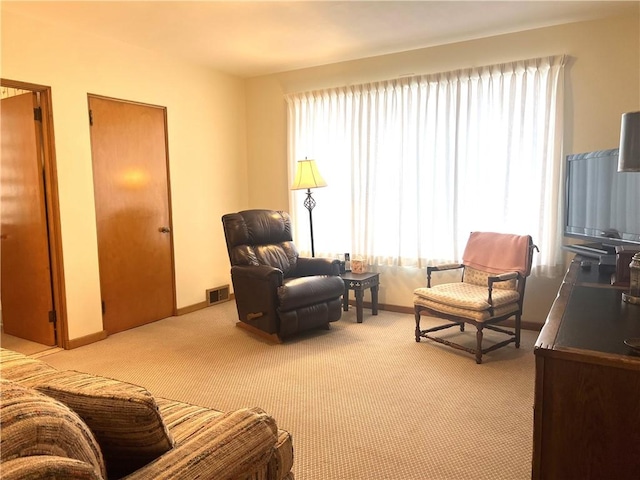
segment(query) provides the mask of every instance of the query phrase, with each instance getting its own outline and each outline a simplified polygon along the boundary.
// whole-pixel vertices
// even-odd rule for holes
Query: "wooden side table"
[[[349,290],[354,290],[356,301],[357,323],[363,323],[363,296],[366,289],[371,289],[371,297],[372,315],[378,315],[378,309],[379,273],[369,273],[357,274],[350,272],[340,274],[345,284],[345,289],[343,297],[343,310],[348,311]]]

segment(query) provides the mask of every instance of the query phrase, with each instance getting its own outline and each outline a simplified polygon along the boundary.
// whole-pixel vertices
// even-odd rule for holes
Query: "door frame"
[[[51,278],[54,307],[56,315],[57,346],[65,349],[69,349],[65,284],[61,232],[58,183],[51,95],[51,87],[24,82],[0,78],[1,87],[14,88],[39,93],[40,106],[42,113],[42,155],[44,166],[45,203],[47,214],[47,222],[49,237],[49,251],[51,266]]]

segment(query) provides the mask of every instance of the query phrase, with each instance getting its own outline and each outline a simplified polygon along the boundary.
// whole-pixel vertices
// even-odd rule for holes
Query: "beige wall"
[[[2,10],[2,78],[50,86],[52,91],[56,155],[60,196],[60,207],[69,338],[76,339],[102,330],[90,142],[87,108],[87,93],[163,106],[167,108],[177,301],[178,308],[204,302],[206,289],[230,282],[229,266],[220,219],[222,214],[247,205],[244,82],[240,79],[190,65],[121,43],[106,40],[22,17]]]
[[[247,144],[249,171],[249,206],[254,207],[268,207],[289,209],[289,195],[287,178],[286,107],[283,94],[392,78],[407,74],[424,74],[549,55],[566,54],[571,57],[566,73],[565,94],[565,154],[617,147],[619,140],[620,117],[622,113],[640,109],[640,17],[636,15],[546,28],[372,58],[254,78],[247,81],[247,124],[249,134]],[[385,269],[381,278],[380,302],[394,305],[412,306],[412,290],[424,284],[424,272],[414,269]],[[550,278],[531,278],[528,285],[524,321],[543,323],[562,277]]]

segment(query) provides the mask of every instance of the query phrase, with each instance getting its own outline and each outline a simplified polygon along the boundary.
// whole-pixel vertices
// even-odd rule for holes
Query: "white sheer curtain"
[[[530,234],[541,251],[533,259],[539,266],[554,266],[560,262],[561,219],[563,73],[565,56],[554,56],[503,64],[311,92],[287,95],[290,176],[294,173],[296,160],[313,157],[329,186],[312,191],[318,205],[313,211],[315,247],[318,256],[334,256],[346,252],[365,258],[372,265],[424,266],[437,261],[459,260],[470,231],[478,230]],[[302,206],[304,192],[292,192],[291,207],[298,246],[304,254],[310,250],[308,211]]]

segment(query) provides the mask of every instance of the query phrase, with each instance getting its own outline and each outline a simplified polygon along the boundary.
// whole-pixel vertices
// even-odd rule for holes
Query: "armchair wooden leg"
[[[482,346],[483,332],[483,328],[480,324],[478,327],[477,325],[477,334],[476,332],[477,343],[475,355],[476,357],[476,363],[481,365],[482,361]]]
[[[416,306],[415,311],[415,321],[416,325],[415,332],[415,340],[416,342],[420,342],[421,337],[420,324],[420,320],[421,314],[420,316],[420,311]]]
[[[521,323],[521,315],[517,313],[515,320],[515,347],[518,348],[520,347],[520,343]]]

